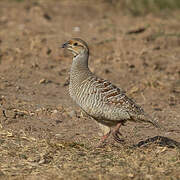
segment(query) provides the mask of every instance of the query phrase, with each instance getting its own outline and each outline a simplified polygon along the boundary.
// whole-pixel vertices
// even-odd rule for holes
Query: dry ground
[[[171,14],[165,12],[161,14],[134,17],[120,9],[111,6],[107,2],[85,1],[60,1],[56,0],[48,1],[24,1],[2,0],[0,4],[0,135],[0,179],[106,179],[180,179],[180,67],[180,12],[176,11]],[[118,86],[124,88],[129,96],[133,97],[150,114],[156,117],[167,130],[161,131],[147,124],[136,124],[128,123],[121,131],[125,140],[124,144],[118,144],[111,139],[105,148],[95,148],[102,134],[100,129],[94,121],[82,114],[79,108],[73,103],[68,94],[68,78],[72,57],[60,48],[61,44],[72,37],[79,37],[88,42],[91,51],[90,64],[91,70],[99,76],[110,80]]]

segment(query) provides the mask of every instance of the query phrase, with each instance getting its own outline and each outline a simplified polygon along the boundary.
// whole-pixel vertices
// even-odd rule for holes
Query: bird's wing
[[[100,96],[102,101],[107,104],[111,106],[112,107],[118,108],[122,109],[126,111],[130,114],[144,114],[144,113],[143,109],[139,106],[131,99],[124,93],[126,92],[111,83],[110,81],[104,80],[96,77],[95,82],[97,83],[94,83],[95,89],[97,89],[97,92],[95,93],[99,93],[99,97]]]

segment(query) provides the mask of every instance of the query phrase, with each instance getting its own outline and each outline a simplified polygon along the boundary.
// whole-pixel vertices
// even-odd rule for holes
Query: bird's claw
[[[116,142],[120,143],[124,142],[124,140],[119,138],[119,135],[123,136],[122,135],[119,131],[118,131],[116,131],[112,133],[113,137]]]

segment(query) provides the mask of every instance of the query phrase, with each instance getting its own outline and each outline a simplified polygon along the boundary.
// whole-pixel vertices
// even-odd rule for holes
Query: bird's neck
[[[81,82],[88,77],[91,72],[90,71],[88,67],[88,62],[89,54],[88,52],[84,52],[73,58],[72,67],[71,65],[70,81],[76,81]]]

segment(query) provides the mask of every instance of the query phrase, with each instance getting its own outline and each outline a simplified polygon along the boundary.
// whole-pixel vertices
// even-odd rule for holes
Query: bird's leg
[[[111,129],[109,132],[104,135],[99,143],[100,144],[96,147],[100,148],[104,146],[105,142],[110,135],[111,133]]]
[[[112,133],[113,136],[115,141],[119,143],[123,142],[123,140],[119,138],[119,135],[123,136],[122,135],[119,131],[120,128],[122,124],[120,123],[119,122]]]
[[[103,136],[101,140],[101,143],[104,143],[107,139],[111,133],[111,130]]]

